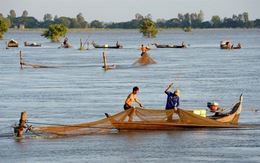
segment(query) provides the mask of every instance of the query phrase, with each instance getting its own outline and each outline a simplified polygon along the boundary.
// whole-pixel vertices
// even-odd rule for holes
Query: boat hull
[[[215,126],[204,124],[205,125],[199,124],[181,124],[168,122],[162,123],[153,123],[145,122],[147,123],[141,122],[125,122],[123,123],[113,123],[114,127],[119,130],[174,130],[179,129],[198,128],[240,128],[240,126],[232,124],[230,124],[214,125]]]
[[[124,47],[120,45],[118,46],[110,46],[106,44],[107,45],[99,45],[93,42],[92,41],[92,45],[96,48],[106,48],[119,49],[123,48]]]

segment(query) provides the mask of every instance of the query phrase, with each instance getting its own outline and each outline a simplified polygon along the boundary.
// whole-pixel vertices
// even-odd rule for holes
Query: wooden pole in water
[[[103,55],[104,67],[103,67],[106,71],[108,67],[107,67],[106,54],[107,53],[103,52]]]
[[[87,42],[87,50],[91,49],[90,48],[90,44],[91,43]]]
[[[80,46],[79,50],[84,50],[84,46],[83,45],[81,37],[80,40]]]
[[[18,137],[22,137],[22,135],[25,123],[27,114],[26,112],[22,112],[21,115],[20,122],[19,120],[19,125],[15,130],[17,138]]]
[[[82,39],[80,37],[80,47],[82,47]]]
[[[22,51],[20,51],[20,65],[22,70],[23,68],[23,64],[24,64],[23,60]]]

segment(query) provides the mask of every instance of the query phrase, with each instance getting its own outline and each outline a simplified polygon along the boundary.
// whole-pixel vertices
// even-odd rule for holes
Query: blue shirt
[[[174,107],[179,107],[180,103],[179,100],[179,96],[174,95],[174,93],[173,93],[169,91],[170,92],[166,92],[167,96],[167,101],[165,109],[167,110],[170,109],[174,109]]]

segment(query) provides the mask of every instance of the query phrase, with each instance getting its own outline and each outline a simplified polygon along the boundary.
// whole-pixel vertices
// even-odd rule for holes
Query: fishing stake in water
[[[16,135],[16,137],[22,137],[23,129],[25,128],[25,124],[27,113],[26,112],[22,112],[21,115],[20,122],[19,120],[19,125],[15,127],[14,128],[14,132]]]

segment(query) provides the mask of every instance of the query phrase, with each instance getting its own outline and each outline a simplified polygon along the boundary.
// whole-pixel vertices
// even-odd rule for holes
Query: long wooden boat
[[[13,39],[12,39],[8,42],[6,42],[6,46],[7,48],[10,47],[18,47],[19,45],[19,43]]]
[[[220,49],[241,49],[242,47],[241,43],[237,43],[239,44],[237,46],[231,45],[230,41],[228,40],[224,40],[220,42]]]
[[[42,45],[43,44],[31,43],[24,42],[24,46],[38,47],[41,47]]]
[[[126,130],[173,130],[177,129],[200,128],[240,128],[245,126],[238,124],[239,119],[242,109],[243,94],[242,93],[237,103],[227,112],[219,112],[213,115],[206,115],[204,110],[184,110],[180,108],[177,109],[167,110],[162,109],[160,110],[139,108],[139,107],[129,109],[118,113],[114,115],[110,116],[106,114],[107,118],[92,122],[78,124],[68,125],[38,126],[26,125],[29,126],[26,130],[30,130],[34,133],[47,133],[61,136],[82,135],[98,133],[106,133],[111,131],[115,129],[119,131]],[[134,114],[133,119],[134,120],[129,122],[129,116]],[[16,129],[17,132],[17,126]]]
[[[238,122],[242,108],[243,95],[241,95],[239,100],[229,112],[223,113],[217,113],[211,116],[206,116],[205,114],[199,115],[194,113],[199,110],[189,111],[178,108],[177,110],[172,110],[168,111],[168,110],[163,113],[167,116],[163,119],[155,117],[161,117],[161,110],[150,110],[139,108],[136,109],[135,114],[141,117],[142,121],[138,120],[131,122],[123,122],[117,121],[110,117],[112,123],[116,129],[123,130],[172,130],[180,128],[234,128],[239,127]],[[169,121],[169,116],[176,117]],[[149,117],[145,115],[151,116]]]
[[[100,45],[96,44],[93,40],[92,45],[96,48],[112,48],[119,49],[123,48],[123,46],[119,44],[116,44],[116,46],[110,46],[106,44],[104,45]]]
[[[155,43],[153,44],[158,48],[186,48],[186,46],[184,42],[183,41],[182,45],[176,45],[168,44],[162,45]]]

